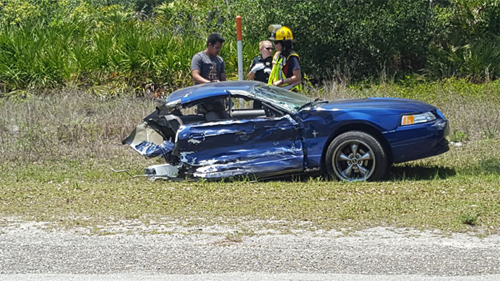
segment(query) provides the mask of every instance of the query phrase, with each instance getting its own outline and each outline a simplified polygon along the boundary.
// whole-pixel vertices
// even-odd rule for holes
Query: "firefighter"
[[[278,87],[298,92],[302,92],[302,76],[300,67],[299,56],[293,49],[292,43],[293,39],[293,35],[291,30],[288,27],[279,25],[271,25],[268,29],[272,32],[270,40],[274,42],[276,52],[272,59],[273,67],[269,78],[268,83]]]

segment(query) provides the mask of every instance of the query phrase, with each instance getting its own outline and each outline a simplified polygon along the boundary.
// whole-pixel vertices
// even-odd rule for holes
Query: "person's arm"
[[[255,74],[256,73],[252,72],[252,70],[255,65],[255,58],[254,61],[253,59],[249,68],[249,72],[247,74],[247,79],[250,80],[254,80],[255,78]]]
[[[195,83],[196,84],[200,84],[212,82],[210,80],[206,79],[201,76],[201,70],[203,62],[201,57],[199,53],[194,55],[191,61],[191,66],[192,78]]]
[[[247,75],[248,79],[253,80],[255,79],[256,73],[257,72],[262,70],[265,69],[265,65],[263,62],[257,61],[256,63],[255,59],[252,63],[250,70],[250,71]]]
[[[284,83],[290,85],[290,84],[294,84],[300,82],[302,78],[301,73],[300,67],[299,69],[294,69],[292,73],[294,74],[290,77],[283,80],[285,80]]]
[[[192,71],[192,79],[193,79],[195,83],[200,84],[206,83],[210,83],[211,81],[202,77],[200,74],[200,70],[196,69],[195,69],[193,70]]]
[[[279,80],[272,84],[275,86],[280,86],[284,84],[290,85],[296,83],[300,82],[302,78],[300,69],[295,69],[297,70],[293,70],[293,74],[292,76],[282,80]]]
[[[254,80],[255,78],[255,73],[254,73],[250,71],[247,75],[247,79],[250,80]]]
[[[221,73],[220,74],[220,80],[218,81],[226,81],[225,65],[224,61],[222,61]]]
[[[298,58],[294,57],[292,57],[289,62],[293,62],[292,63],[291,67],[293,67],[292,76],[282,80],[277,81],[272,85],[276,86],[280,86],[284,84],[290,85],[296,83],[301,82],[302,77],[299,63]]]

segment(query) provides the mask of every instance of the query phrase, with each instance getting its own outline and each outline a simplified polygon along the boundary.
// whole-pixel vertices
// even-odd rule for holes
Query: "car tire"
[[[336,178],[345,181],[375,181],[380,179],[386,174],[388,163],[387,154],[379,141],[371,135],[360,131],[349,131],[341,134],[334,139],[329,145],[326,155],[326,172],[331,179]]]

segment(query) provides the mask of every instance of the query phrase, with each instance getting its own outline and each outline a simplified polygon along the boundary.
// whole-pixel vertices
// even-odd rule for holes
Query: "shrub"
[[[226,71],[230,79],[237,79],[235,16],[241,15],[243,19],[244,65],[248,66],[252,58],[258,54],[257,42],[269,37],[268,24],[282,24],[291,28],[296,39],[295,47],[300,55],[303,74],[318,80],[328,80],[332,78],[345,82],[400,80],[402,84],[414,83],[413,77],[439,79],[457,76],[479,83],[500,77],[500,0],[449,0],[415,1],[399,0],[377,1],[367,0],[341,1],[314,0],[309,2],[277,0],[271,4],[262,0],[209,1],[115,0],[100,1],[94,0],[13,0],[0,2],[0,86],[6,91],[30,88],[52,88],[71,83],[86,87],[117,82],[133,88],[140,88],[151,83],[168,89],[190,85],[190,59],[197,52],[204,49],[207,35],[215,31],[222,33],[227,40],[221,54],[226,61]]]

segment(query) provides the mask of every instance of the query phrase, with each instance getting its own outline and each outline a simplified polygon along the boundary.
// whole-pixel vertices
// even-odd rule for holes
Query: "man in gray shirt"
[[[226,80],[225,68],[223,59],[219,55],[222,45],[225,40],[219,33],[213,33],[208,36],[207,43],[207,47],[205,51],[199,52],[193,56],[191,63],[192,78],[196,84],[224,81]]]

